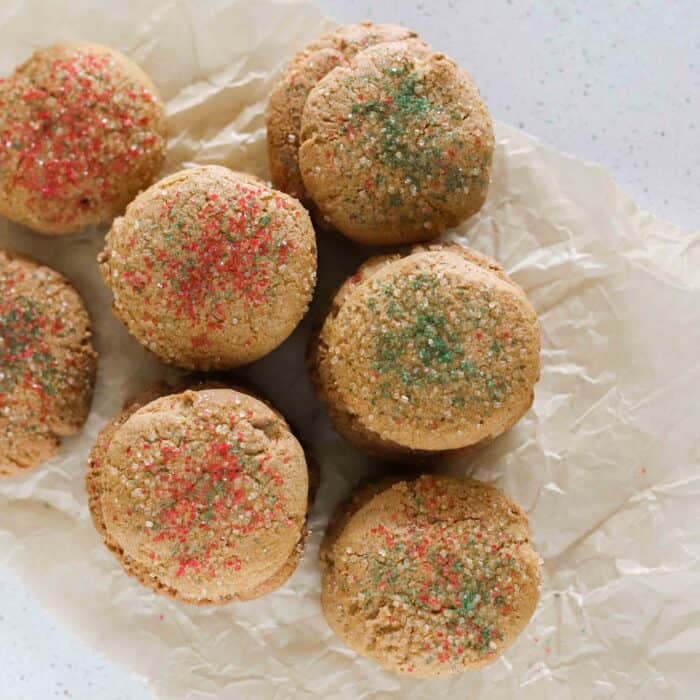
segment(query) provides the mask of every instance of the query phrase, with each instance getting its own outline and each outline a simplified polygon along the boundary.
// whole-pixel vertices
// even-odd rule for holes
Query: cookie
[[[308,209],[314,213],[314,205],[307,195],[299,169],[298,154],[303,109],[308,95],[317,82],[337,66],[346,65],[349,59],[369,46],[392,41],[418,39],[415,32],[397,25],[364,23],[339,26],[308,46],[291,60],[270,95],[267,113],[267,150],[272,182],[275,187],[301,200]]]
[[[330,225],[355,241],[370,245],[402,244],[435,238],[448,227],[455,226],[478,211],[485,200],[489,184],[494,138],[490,116],[471,77],[448,58],[414,42],[395,42],[376,45],[356,54],[347,65],[333,69],[310,91],[303,110],[299,166],[306,190]]]
[[[349,440],[369,452],[382,456],[415,458],[440,451],[461,449],[501,435],[525,413],[533,401],[533,387],[539,377],[540,336],[536,314],[523,292],[493,260],[453,243],[414,246],[408,254],[372,257],[336,294],[329,314],[310,349],[312,377],[337,429]]]
[[[155,387],[105,426],[91,454],[87,480],[90,508],[95,526],[127,572],[156,591],[192,604],[215,604],[258,597],[278,588],[294,571],[303,550],[309,486],[307,468],[303,450],[280,415],[257,398],[238,390],[219,388],[191,390],[147,400],[156,394],[171,391],[166,387]]]
[[[480,481],[424,476],[412,481],[403,481],[380,490],[369,486],[340,511],[340,520],[325,538],[321,550],[323,612],[331,628],[350,648],[392,672],[419,677],[434,677],[458,673],[493,663],[524,629],[535,610],[539,595],[539,556],[530,544],[528,519],[521,509],[501,491]]]
[[[60,273],[18,254],[0,251],[0,476],[7,476],[34,466],[51,457],[57,450],[62,438],[73,434],[81,428],[89,414],[96,374],[97,356],[92,347],[90,321],[84,304],[78,293]]]
[[[88,43],[57,45],[37,51],[8,78],[0,82],[0,212],[12,220],[45,234],[72,234],[89,225],[107,222],[120,213],[139,191],[151,184],[162,166],[166,144],[165,111],[156,89],[142,70],[122,54],[108,47]]]
[[[125,215],[115,220],[98,260],[105,282],[113,291],[115,313],[139,341],[168,363],[203,370],[231,368],[258,359],[278,346],[290,335],[307,310],[316,282],[316,246],[314,230],[308,215],[298,201],[265,185],[261,181],[219,166],[206,166],[185,170],[165,178],[138,196],[129,206]]]

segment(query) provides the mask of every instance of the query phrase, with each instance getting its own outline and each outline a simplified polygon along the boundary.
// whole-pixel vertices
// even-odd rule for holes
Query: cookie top
[[[298,561],[307,507],[308,477],[303,450],[279,415],[255,397],[230,389],[205,389],[166,396],[129,408],[103,431],[93,452],[88,488],[94,520],[108,545],[119,555],[125,567],[149,586],[191,603],[217,603],[260,595],[285,580]]]
[[[415,42],[393,42],[370,47],[350,60],[349,65],[335,68],[310,91],[303,111],[299,165],[306,190],[329,223],[347,236],[364,244],[397,244],[431,239],[475,213],[483,204],[488,189],[494,140],[490,116],[471,77],[450,59]]]
[[[540,339],[536,314],[523,292],[494,261],[456,244],[416,245],[409,254],[372,258],[338,292],[312,352],[316,383],[337,424],[337,413],[351,424],[352,430],[389,449],[436,451],[463,448],[499,434],[514,424],[530,406],[539,372]]]
[[[125,215],[115,220],[99,259],[102,275],[114,294],[114,310],[134,336],[166,362],[192,369],[228,368],[253,361],[271,351],[289,336],[305,313],[313,293],[316,273],[316,250],[315,235],[308,214],[297,201],[244,174],[238,174],[219,166],[205,166],[182,171],[158,182],[131,202]]]
[[[122,211],[139,191],[152,183],[163,163],[166,144],[165,112],[162,102],[150,79],[130,60],[115,50],[96,44],[64,44],[37,51],[8,78],[0,81],[0,202],[0,212],[12,220],[46,234],[65,234],[77,232],[87,225],[109,221]]]
[[[267,140],[269,164],[273,186],[301,200],[310,210],[314,204],[309,200],[299,171],[298,154],[303,109],[308,95],[317,82],[333,69],[348,62],[354,55],[370,46],[385,42],[416,39],[417,33],[397,25],[365,23],[342,25],[322,36],[296,55],[289,63],[270,95],[267,114]]]
[[[81,297],[60,273],[17,254],[0,251],[0,477],[34,466],[50,457],[58,450],[61,438],[79,430],[87,418],[91,404],[96,372],[97,357],[92,347],[89,318]]]
[[[391,671],[423,678],[457,673],[494,662],[522,631],[534,612],[539,595],[539,557],[530,544],[528,518],[516,504],[497,488],[478,481],[424,476],[416,480],[396,483],[375,494],[371,488],[341,513],[342,522],[332,528],[321,549],[323,611],[330,626],[349,647]]]

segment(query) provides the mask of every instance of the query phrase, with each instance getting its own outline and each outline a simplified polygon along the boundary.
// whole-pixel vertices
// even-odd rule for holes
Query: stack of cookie
[[[117,314],[132,336],[167,364],[194,371],[226,371],[261,358],[285,341],[305,315],[314,292],[317,260],[313,220],[325,236],[341,234],[361,244],[413,246],[370,258],[338,290],[310,343],[310,375],[339,434],[370,455],[414,465],[484,445],[514,425],[530,406],[539,372],[538,318],[523,291],[494,260],[457,245],[431,241],[480,210],[487,194],[494,143],[491,118],[470,75],[402,26],[362,24],[337,28],[297,54],[269,97],[268,146],[272,183],[219,166],[193,167],[153,183],[165,155],[164,109],[153,84],[128,58],[93,44],[61,46],[38,52],[0,86],[0,212],[44,234],[70,234],[90,224],[113,222],[98,262]],[[302,556],[314,469],[282,416],[264,401],[217,375],[216,381],[183,380],[178,386],[152,386],[103,427],[92,452],[86,478],[90,509],[97,530],[127,572],[154,590],[190,604],[217,604],[267,595],[288,580]],[[351,648],[395,672],[425,677],[459,672],[493,662],[520,633],[535,610],[540,560],[530,544],[527,517],[506,495],[487,484],[426,475],[408,479],[390,478],[362,488],[336,512],[321,549],[322,607],[330,625]],[[16,255],[0,253],[0,474],[19,471],[51,457],[62,437],[78,430],[89,412],[96,367],[87,312],[77,292],[57,273]]]
[[[369,245],[403,244],[433,239],[478,211],[485,199],[488,187],[494,142],[491,118],[470,75],[445,55],[433,51],[412,32],[398,26],[363,24],[340,28],[318,40],[295,57],[271,94],[268,115],[268,151],[273,185],[305,202],[320,225],[334,228],[351,239]]]
[[[136,399],[102,429],[91,455],[87,478],[90,509],[95,526],[128,573],[156,591],[188,603],[209,604],[257,598],[278,588],[294,572],[303,550],[308,502],[309,478],[303,450],[282,417],[262,401],[249,393],[220,384],[181,386],[156,385]]]

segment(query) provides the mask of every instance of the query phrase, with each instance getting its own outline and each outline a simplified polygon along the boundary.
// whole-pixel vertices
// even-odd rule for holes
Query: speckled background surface
[[[522,128],[559,149],[607,167],[621,186],[644,208],[681,226],[700,226],[700,3],[695,0],[569,0],[562,2],[523,0],[394,0],[319,0],[320,5],[338,21],[374,20],[397,21],[416,28],[435,47],[453,56],[474,74],[494,117]],[[152,697],[143,684],[76,640],[69,631],[58,629],[16,579],[0,568],[0,697],[16,700],[64,697],[91,700],[140,700]]]

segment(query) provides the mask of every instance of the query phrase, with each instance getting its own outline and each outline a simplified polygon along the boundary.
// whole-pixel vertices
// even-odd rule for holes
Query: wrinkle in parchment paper
[[[42,468],[0,483],[0,559],[20,576],[46,608],[88,642],[146,680],[158,697],[209,700],[215,698],[478,698],[691,698],[700,687],[700,433],[700,234],[680,230],[638,210],[602,170],[547,149],[523,133],[499,123],[493,185],[482,213],[448,236],[498,259],[526,290],[541,317],[543,371],[532,410],[514,429],[466,462],[440,464],[440,469],[494,481],[525,507],[531,518],[534,542],[545,559],[541,602],[527,631],[497,663],[483,671],[438,681],[414,681],[389,675],[346,649],[325,624],[319,606],[318,544],[332,508],[358,480],[381,469],[334,434],[311,390],[304,367],[304,350],[312,319],[318,315],[334,289],[369,253],[338,238],[319,237],[320,277],[314,308],[285,346],[239,374],[254,381],[290,420],[321,464],[323,480],[311,518],[312,533],[300,568],[281,590],[260,600],[212,609],[195,609],[155,595],[125,575],[90,525],[83,482],[87,455],[99,429],[128,397],[155,379],[174,375],[141,349],[109,311],[110,300],[94,264],[105,230],[95,230],[67,239],[47,239],[0,221],[0,245],[23,251],[65,272],[85,296],[94,322],[100,365],[96,399],[87,426]],[[275,0],[196,2],[153,0],[114,3],[79,0],[68,5],[18,0],[0,7],[0,73],[7,74],[36,47],[62,40],[89,40],[110,44],[131,56],[151,75],[167,100],[171,138],[166,170],[198,163],[219,163],[265,176],[264,111],[272,82],[287,58],[329,25],[311,2]]]

